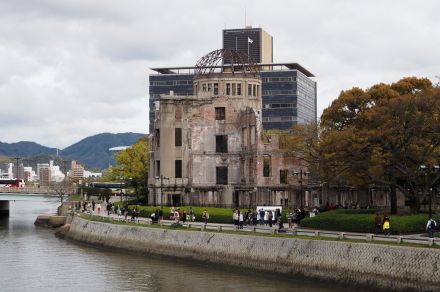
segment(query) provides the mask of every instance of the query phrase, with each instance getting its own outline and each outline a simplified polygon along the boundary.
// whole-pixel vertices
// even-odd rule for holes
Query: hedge
[[[301,226],[316,229],[351,232],[374,233],[375,231],[375,215],[374,211],[367,211],[366,209],[364,214],[358,210],[331,210],[333,211],[324,212],[312,218],[306,218],[301,221]],[[427,214],[418,214],[416,215],[406,215],[402,216],[394,215],[389,215],[390,221],[390,230],[391,234],[423,233],[426,232],[426,226],[428,218]],[[439,223],[440,216],[436,215],[434,218]]]
[[[233,209],[226,208],[200,207],[194,206],[192,208],[194,212],[196,222],[203,222],[202,215],[205,208],[209,214],[209,218],[208,222],[215,223],[222,223],[231,224],[233,223],[232,218],[233,213]],[[152,213],[154,213],[161,208],[157,206],[156,207],[152,206],[136,206],[139,211],[141,217],[150,217]],[[170,207],[163,207],[164,215],[164,219],[169,219],[170,213]],[[181,213],[185,210],[187,211],[187,214],[189,214],[189,206],[182,207],[178,207]],[[135,206],[135,205],[130,205],[129,208],[131,211]],[[249,209],[241,209],[240,211],[244,213]]]

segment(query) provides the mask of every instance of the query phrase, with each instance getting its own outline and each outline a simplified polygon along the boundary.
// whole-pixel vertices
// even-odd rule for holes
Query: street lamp
[[[429,218],[432,218],[432,194],[433,190],[432,187],[429,187],[428,189],[428,178],[429,174],[439,172],[440,168],[440,166],[439,165],[435,165],[432,167],[431,168],[426,166],[427,165],[421,165],[419,169],[420,169],[424,176],[424,187],[423,194],[427,195],[426,194],[426,192],[428,192],[429,198]]]
[[[159,176],[161,177],[157,176],[154,178],[159,179],[160,179],[160,204],[162,210],[163,207],[163,181],[164,179],[169,180],[169,178],[165,176],[161,175]]]
[[[294,175],[299,177],[300,187],[300,191],[301,207],[304,207],[304,199],[303,180],[303,176],[311,175],[309,174],[311,173],[307,171],[303,171],[301,168],[300,171],[294,171],[293,173]]]

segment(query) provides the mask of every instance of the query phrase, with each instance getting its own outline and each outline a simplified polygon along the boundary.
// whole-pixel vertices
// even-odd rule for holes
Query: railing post
[[[345,236],[345,233],[343,232],[342,231],[339,235],[339,239],[343,240]]]
[[[314,235],[315,237],[319,237],[320,232],[319,231],[315,231]]]
[[[402,238],[403,237],[399,236],[397,238],[397,244],[401,244],[402,242]]]
[[[191,227],[191,223],[188,223],[187,226],[188,229],[192,228]]]
[[[433,246],[434,240],[433,238],[429,238],[428,241],[428,246],[431,246],[429,247]]]
[[[366,241],[368,242],[372,242],[373,240],[374,235],[372,234],[366,234]]]
[[[201,231],[205,231],[206,229],[206,225],[203,224],[201,227]]]
[[[218,232],[222,232],[222,226],[218,226],[217,229]]]
[[[292,234],[296,236],[298,231],[297,232],[297,227],[293,227],[292,232],[294,233]]]
[[[256,228],[255,225],[252,229],[252,233],[253,231],[255,234],[256,230]]]

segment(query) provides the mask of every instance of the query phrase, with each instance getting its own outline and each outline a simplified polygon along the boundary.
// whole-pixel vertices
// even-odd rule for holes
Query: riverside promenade
[[[271,227],[264,225],[259,225],[253,226],[251,225],[243,226],[243,229],[237,229],[235,225],[231,224],[217,223],[209,223],[205,225],[203,222],[180,222],[184,227],[191,228],[197,228],[203,231],[232,231],[254,233],[277,234],[286,234],[312,237],[309,239],[318,238],[323,239],[327,238],[332,239],[341,239],[370,242],[377,242],[401,244],[404,243],[411,244],[415,244],[423,246],[430,247],[435,244],[440,246],[440,238],[429,238],[422,234],[396,235],[387,236],[379,234],[349,232],[333,231],[298,227],[288,228],[288,224],[284,223],[282,229],[279,229],[279,225],[275,224]],[[132,222],[131,216],[126,217],[113,214],[107,215],[107,211],[103,211],[98,215],[96,210],[93,215],[112,220]],[[133,222],[145,225],[149,225],[153,224],[151,218],[139,217]],[[173,220],[163,220],[158,223],[158,225],[169,226],[176,222]],[[231,222],[232,220],[232,213],[231,215]]]

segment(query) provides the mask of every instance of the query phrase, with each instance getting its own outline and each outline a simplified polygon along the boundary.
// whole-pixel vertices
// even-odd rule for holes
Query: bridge
[[[55,188],[45,187],[0,187],[0,217],[9,217],[9,211],[10,207],[9,202],[12,201],[31,200],[35,196],[48,196],[57,197],[61,195],[60,191]],[[71,187],[67,187],[62,189],[62,194],[68,194],[75,190]]]

